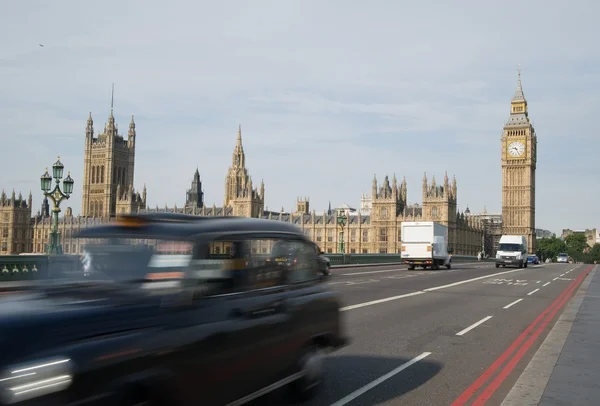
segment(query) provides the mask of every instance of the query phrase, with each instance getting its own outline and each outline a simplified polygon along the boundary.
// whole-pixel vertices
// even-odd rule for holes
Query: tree
[[[587,256],[587,260],[586,262],[590,263],[594,263],[594,261],[600,262],[600,244],[595,244],[588,253]]]
[[[564,241],[555,237],[549,238],[543,238],[537,240],[537,250],[536,255],[541,259],[539,260],[544,260],[548,258],[555,259],[558,254],[566,251],[566,245]]]
[[[565,240],[566,250],[569,255],[576,261],[584,261],[587,255],[584,255],[584,249],[588,247],[586,237],[584,234],[579,233],[573,234],[567,236]]]

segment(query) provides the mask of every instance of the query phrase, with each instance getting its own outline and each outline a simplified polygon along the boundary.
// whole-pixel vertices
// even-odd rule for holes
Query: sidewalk
[[[596,272],[598,268],[597,265],[590,275],[591,281],[588,287],[567,339],[539,404],[544,406],[557,405],[600,405],[600,273]]]
[[[600,273],[597,266],[595,266],[572,299],[551,331],[502,404],[502,406],[583,406],[600,404]]]

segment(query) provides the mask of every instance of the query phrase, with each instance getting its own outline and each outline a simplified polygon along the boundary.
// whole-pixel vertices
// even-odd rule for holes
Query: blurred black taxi
[[[339,298],[324,285],[313,243],[294,225],[270,220],[228,217],[201,217],[162,213],[153,215],[127,216],[110,225],[99,226],[82,231],[79,236],[85,244],[81,274],[74,278],[48,285],[37,291],[0,299],[0,347],[0,404],[37,405],[228,405],[241,405],[283,387],[303,400],[315,395],[324,377],[324,354],[345,345],[347,341],[343,333]]]

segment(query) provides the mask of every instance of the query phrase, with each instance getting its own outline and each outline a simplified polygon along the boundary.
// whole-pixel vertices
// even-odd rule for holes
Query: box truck
[[[501,264],[504,268],[507,265],[517,265],[518,268],[527,267],[528,247],[527,239],[525,236],[515,235],[502,235],[499,241],[495,262],[495,267],[498,268]]]
[[[414,270],[416,266],[421,266],[425,269],[429,267],[432,269],[439,269],[440,266],[446,266],[449,270],[451,267],[451,257],[448,250],[448,230],[447,226],[434,222],[402,222],[401,227],[401,256],[405,264],[407,264],[410,270]]]

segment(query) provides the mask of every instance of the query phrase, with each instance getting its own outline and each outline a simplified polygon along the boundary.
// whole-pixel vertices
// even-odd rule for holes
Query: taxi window
[[[319,278],[319,274],[320,272],[316,257],[315,247],[313,244],[301,241],[292,242],[294,252],[296,253],[297,262],[287,275],[287,282],[292,284],[297,283],[301,283],[315,280]]]
[[[182,279],[192,257],[192,243],[186,241],[164,240],[155,238],[139,239],[134,239],[115,237],[95,239],[84,244],[84,251],[80,259],[83,277],[91,279],[111,280],[117,282],[132,282],[155,281],[159,279]]]

